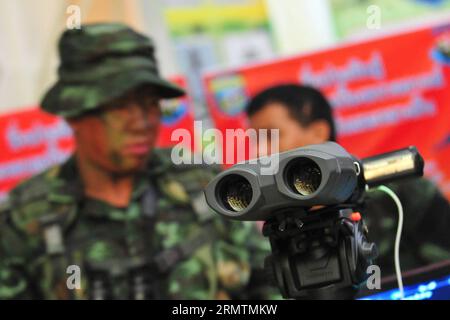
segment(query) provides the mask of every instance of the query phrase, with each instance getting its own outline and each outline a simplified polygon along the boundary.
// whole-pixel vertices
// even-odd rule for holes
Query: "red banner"
[[[249,98],[269,86],[282,83],[299,83],[311,85],[321,89],[332,103],[338,130],[338,141],[350,152],[360,157],[364,157],[415,144],[426,160],[426,174],[439,185],[444,193],[450,198],[450,59],[440,48],[445,45],[450,48],[450,24],[385,37],[367,42],[333,48],[311,54],[294,57],[234,70],[206,75],[204,81],[210,111],[217,128],[223,132],[228,128],[246,128],[246,118],[242,110]]]
[[[4,115],[0,117],[0,201],[5,197],[7,192],[19,182],[28,177],[44,170],[54,164],[63,162],[72,152],[74,148],[74,143],[71,130],[63,119],[44,112],[36,107],[26,111]],[[188,97],[173,99],[162,102],[162,111],[161,126],[157,146],[162,147],[169,147],[178,142],[171,142],[171,135],[174,129],[183,128],[193,134],[193,122],[194,118],[192,104]],[[172,80],[185,88],[185,82],[183,78],[179,77]]]

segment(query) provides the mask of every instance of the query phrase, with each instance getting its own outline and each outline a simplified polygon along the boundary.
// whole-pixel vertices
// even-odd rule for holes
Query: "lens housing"
[[[220,197],[223,207],[230,211],[237,212],[243,211],[248,207],[252,200],[253,196],[253,192],[252,187],[250,183],[247,179],[240,175],[232,174],[223,179],[218,188],[217,188],[219,197]]]
[[[312,160],[308,158],[301,157],[292,161],[292,162],[288,164],[286,169],[284,178],[291,191],[302,196],[308,196],[316,192],[320,185],[322,181],[322,173],[320,168],[317,163]]]

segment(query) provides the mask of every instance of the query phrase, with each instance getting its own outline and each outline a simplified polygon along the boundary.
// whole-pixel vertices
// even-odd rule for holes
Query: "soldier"
[[[17,298],[34,299],[133,299],[166,298],[195,299],[266,297],[266,286],[258,286],[253,268],[262,267],[264,257],[269,249],[268,241],[262,241],[253,224],[230,223],[209,212],[203,197],[203,188],[218,170],[201,166],[176,166],[171,162],[170,151],[154,149],[161,115],[159,107],[159,99],[183,96],[184,91],[159,76],[154,54],[154,47],[150,39],[121,24],[93,24],[64,32],[59,42],[60,62],[58,82],[46,93],[41,105],[45,111],[64,117],[73,130],[77,150],[64,164],[53,167],[21,184],[11,192],[0,213],[0,299]]]
[[[311,87],[292,84],[286,84],[269,88],[256,95],[247,105],[246,112],[249,117],[251,127],[258,129],[279,129],[280,144],[279,148],[281,152],[311,144],[316,144],[328,141],[336,141],[336,132],[331,106],[322,93]],[[393,183],[387,184],[399,197],[404,208],[404,225],[400,250],[401,266],[403,270],[407,270],[446,259],[450,259],[450,238],[447,233],[450,228],[450,205],[433,183],[425,179],[410,179]],[[382,192],[372,192],[367,198],[365,220],[369,228],[369,236],[371,240],[377,243],[380,255],[376,262],[380,267],[382,275],[386,276],[394,273],[394,243],[397,224],[397,209],[392,199]]]

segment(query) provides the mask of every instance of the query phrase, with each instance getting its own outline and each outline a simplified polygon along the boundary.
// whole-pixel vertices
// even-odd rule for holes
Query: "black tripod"
[[[359,213],[354,211],[350,206],[341,205],[307,212],[304,208],[293,208],[277,213],[274,218],[265,222],[263,229],[263,235],[269,238],[272,250],[272,254],[266,258],[265,268],[279,288],[284,298],[305,299],[354,299],[359,287],[368,277],[366,270],[378,253],[375,244],[368,242],[366,238],[367,230]]]

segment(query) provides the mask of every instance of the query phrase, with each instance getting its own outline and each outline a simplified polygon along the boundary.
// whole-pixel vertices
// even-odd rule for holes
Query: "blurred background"
[[[286,82],[308,83],[321,88],[332,102],[337,119],[339,140],[350,152],[362,157],[412,144],[416,145],[427,160],[426,173],[450,198],[450,169],[448,164],[450,144],[449,47],[450,0],[145,0],[39,0],[0,0],[0,199],[4,198],[9,190],[21,180],[67,157],[73,148],[70,131],[63,121],[38,110],[41,95],[56,79],[58,62],[57,42],[64,29],[76,27],[77,22],[86,23],[109,21],[123,22],[152,37],[157,45],[157,53],[161,74],[188,88],[189,97],[164,103],[163,126],[159,144],[164,147],[175,143],[169,139],[172,130],[183,126],[193,133],[193,120],[203,120],[204,127],[221,129],[246,127],[242,108],[252,95],[270,85]]]

